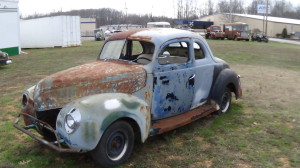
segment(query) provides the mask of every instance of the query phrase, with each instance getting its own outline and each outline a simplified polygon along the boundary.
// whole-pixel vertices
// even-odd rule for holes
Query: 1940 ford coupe
[[[170,29],[135,29],[113,35],[107,39],[96,61],[62,71],[46,77],[23,93],[22,110],[14,125],[18,129],[44,144],[60,152],[91,152],[96,162],[105,167],[116,166],[127,160],[132,151],[135,141],[145,142],[149,136],[157,135],[187,124],[214,112],[222,114],[229,110],[231,103],[232,93],[239,99],[242,95],[242,91],[239,76],[231,70],[226,62],[218,58],[214,57],[206,41],[198,35],[184,30]],[[19,123],[19,117],[23,117],[25,125]],[[41,136],[29,130],[34,128]],[[51,137],[56,137],[53,141],[47,140]]]

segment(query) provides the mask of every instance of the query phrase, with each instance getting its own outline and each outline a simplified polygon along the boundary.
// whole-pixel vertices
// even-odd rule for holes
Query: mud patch
[[[201,148],[206,149],[210,148],[212,146],[204,140],[204,138],[198,136],[194,138],[196,139],[194,140],[197,140],[200,144]]]
[[[175,146],[180,147],[182,147],[185,140],[183,137],[176,137],[174,140]]]
[[[212,167],[213,164],[211,160],[206,160],[202,162],[196,162],[190,165],[189,164],[189,168],[194,168],[203,167],[208,168]]]
[[[287,168],[291,167],[290,164],[290,162],[288,158],[279,158],[278,160],[281,164],[282,162],[282,166],[278,167],[279,168]]]

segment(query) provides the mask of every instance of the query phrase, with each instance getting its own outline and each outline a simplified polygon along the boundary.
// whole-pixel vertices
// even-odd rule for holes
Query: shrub
[[[282,37],[285,38],[287,37],[287,29],[285,27],[282,32]]]

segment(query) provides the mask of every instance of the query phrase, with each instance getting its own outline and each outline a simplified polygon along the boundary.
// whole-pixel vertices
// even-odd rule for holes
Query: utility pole
[[[267,32],[268,18],[268,0],[267,0],[266,13],[266,25],[265,34],[267,37]]]
[[[230,5],[229,3],[230,9],[230,23],[234,22],[233,21],[232,14],[232,0],[230,0]]]
[[[126,27],[128,31],[128,22],[127,9],[128,9],[125,1],[125,9],[124,7],[125,11],[125,15],[126,19],[125,17],[125,23],[127,26]]]

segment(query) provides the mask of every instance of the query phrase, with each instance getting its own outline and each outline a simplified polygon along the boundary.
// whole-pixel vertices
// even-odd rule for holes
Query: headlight
[[[66,116],[66,123],[69,128],[74,129],[75,125],[75,121],[73,117],[69,114]]]
[[[81,114],[79,110],[79,109],[74,108],[70,110],[65,117],[65,129],[68,134],[72,134],[79,126],[81,119]]]

